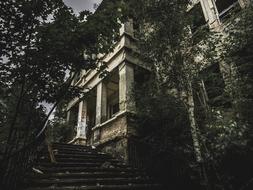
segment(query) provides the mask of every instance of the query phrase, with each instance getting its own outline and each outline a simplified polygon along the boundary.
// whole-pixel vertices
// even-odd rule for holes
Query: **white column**
[[[124,63],[123,65],[119,67],[119,103],[120,111],[134,111],[135,109],[135,103],[133,95],[134,77],[134,70],[133,66],[127,63]]]
[[[220,25],[219,17],[218,13],[214,0],[200,0],[201,5],[205,16],[205,18],[211,28],[214,28]]]
[[[87,125],[86,121],[88,120],[86,120],[87,114],[87,105],[85,100],[84,100],[79,103],[78,117],[77,130],[76,138],[79,138],[86,139],[86,129]]]
[[[83,102],[82,100],[79,104],[78,117],[78,123],[80,123],[82,119],[82,112],[83,106]]]
[[[87,122],[87,101],[85,100],[81,101],[83,102],[82,111],[82,119],[80,120],[85,121]]]
[[[69,123],[70,117],[70,110],[68,111],[67,112],[66,122]]]
[[[103,82],[102,80],[97,86],[97,94],[96,111],[96,125],[98,125],[102,123],[102,122],[106,120],[107,110],[107,97],[106,86]]]
[[[86,123],[87,119],[87,104],[86,100],[82,100],[82,102],[81,100],[79,104],[78,117],[78,122],[83,122],[85,121]]]

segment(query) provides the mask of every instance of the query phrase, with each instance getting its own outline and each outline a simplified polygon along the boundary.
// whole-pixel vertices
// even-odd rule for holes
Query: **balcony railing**
[[[223,10],[223,11],[219,13],[219,17],[221,20],[226,18],[229,17],[230,13],[231,15],[231,11],[236,11],[240,10],[238,9],[240,6],[238,1],[232,4],[227,8]]]

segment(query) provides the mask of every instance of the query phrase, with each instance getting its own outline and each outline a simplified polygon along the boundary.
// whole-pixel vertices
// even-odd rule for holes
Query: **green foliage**
[[[210,162],[214,164],[217,169],[220,176],[220,182],[215,182],[222,184],[224,189],[248,189],[252,188],[252,172],[244,172],[252,169],[251,160],[253,155],[252,148],[252,116],[253,112],[252,105],[252,60],[253,24],[252,20],[253,12],[252,5],[231,16],[224,29],[225,37],[223,35],[220,45],[220,61],[226,62],[228,69],[228,74],[224,76],[226,81],[225,93],[229,95],[231,106],[226,109],[215,109],[211,110],[209,122],[207,121],[206,129],[202,131],[202,134],[207,148],[206,150],[206,159]]]
[[[253,41],[253,23],[252,19],[253,13],[253,7],[251,6],[244,10],[240,15],[240,21],[234,25],[234,30],[230,31],[229,36],[230,36],[229,41],[235,46],[231,51],[226,45],[226,53],[232,54],[232,61],[234,62],[237,69],[238,78],[237,83],[232,90],[235,96],[236,101],[237,99],[236,107],[240,116],[240,121],[252,128],[253,124],[253,121],[251,116],[253,112],[252,106],[252,95],[253,89],[252,85],[253,80],[252,75],[253,66],[252,57],[253,51],[252,53]]]
[[[65,142],[65,143],[69,140],[68,137],[71,133],[72,132],[69,124],[66,123],[67,114],[66,113],[67,101],[65,100],[66,101],[62,101],[57,107],[54,112],[54,117],[50,122],[49,126],[47,130],[48,137],[51,142]]]
[[[66,70],[77,72],[83,69],[93,68],[98,60],[94,60],[88,57],[86,60],[83,53],[89,55],[108,52],[115,37],[115,32],[119,29],[120,25],[118,22],[119,13],[114,11],[112,15],[107,15],[114,6],[108,4],[108,8],[93,15],[85,11],[80,17],[76,17],[71,10],[64,5],[62,1],[37,1],[34,4],[29,1],[20,4],[19,1],[1,2],[1,8],[11,12],[3,12],[3,17],[2,24],[6,26],[1,33],[3,36],[2,46],[7,48],[1,48],[2,52],[1,57],[5,56],[7,61],[1,63],[1,71],[2,85],[8,84],[9,87],[13,85],[19,85],[25,82],[26,93],[32,92],[34,97],[34,101],[40,102],[45,101],[52,103],[65,93],[73,94],[75,96],[78,89],[72,87],[68,89],[65,84]],[[53,18],[52,22],[47,22],[48,16]],[[87,15],[86,21],[82,19],[83,14]],[[102,22],[107,19],[109,22]],[[18,11],[13,11],[18,7]],[[41,7],[38,11],[36,7]],[[13,14],[13,17],[8,16]],[[9,22],[10,27],[7,26]]]
[[[158,140],[162,148],[165,148],[162,146],[167,146],[166,142],[167,142],[168,138],[180,138],[180,133],[184,131],[186,126],[189,124],[187,119],[187,115],[184,104],[174,97],[163,92],[157,92],[157,89],[154,83],[153,77],[150,78],[153,78],[141,84],[136,84],[135,91],[135,96],[137,104],[137,110],[139,118],[138,123],[140,126],[139,130],[139,134],[144,137],[148,136],[152,139],[153,136],[157,142]],[[172,131],[179,134],[175,135],[172,135]]]
[[[48,128],[48,132],[49,140],[52,142],[60,142],[65,143],[70,141],[69,137],[72,132],[72,130],[69,123],[61,122],[59,121],[54,119],[51,124]]]
[[[191,135],[189,126],[189,122],[186,108],[183,102],[175,97],[157,89],[157,85],[153,74],[150,75],[145,77],[136,84],[134,93],[137,109],[137,120],[138,126],[137,131],[142,142],[148,145],[148,149],[146,146],[140,148],[141,157],[149,157],[145,166],[150,173],[155,176],[164,184],[171,188],[183,189],[189,186],[196,188],[200,188],[196,182],[200,179],[195,170],[196,168],[194,158]],[[143,76],[143,73],[137,72],[136,76]]]
[[[117,38],[118,31],[120,26],[119,19],[123,18],[122,12],[118,8],[122,3],[115,1],[102,3],[103,8],[92,15],[89,11],[84,11],[77,17],[72,10],[65,5],[62,0],[43,1],[39,0],[34,1],[28,0],[21,1],[17,0],[1,1],[0,6],[1,18],[0,23],[1,27],[0,32],[0,60],[0,89],[6,91],[8,96],[1,94],[0,101],[7,105],[7,110],[2,115],[6,120],[3,127],[7,128],[9,135],[4,135],[8,140],[7,144],[11,144],[16,135],[27,125],[24,121],[29,120],[31,114],[28,111],[33,112],[40,109],[42,102],[54,104],[53,109],[62,99],[69,100],[81,95],[81,89],[70,85],[77,74],[83,69],[93,69],[97,67],[100,60],[94,55],[101,53],[107,53],[111,51],[113,43]],[[45,123],[45,117],[41,117],[39,124],[41,129]],[[70,72],[75,74],[69,75]]]
[[[247,167],[251,168],[250,162],[252,155],[251,147],[252,143],[252,46],[253,39],[252,22],[252,6],[232,15],[228,21],[224,23],[222,31],[216,31],[198,30],[193,37],[188,29],[191,24],[191,17],[187,17],[186,8],[188,1],[160,1],[151,0],[134,4],[131,16],[139,23],[139,30],[135,35],[138,40],[138,45],[140,52],[140,57],[151,69],[154,74],[153,81],[137,91],[138,114],[140,114],[141,133],[144,139],[149,139],[159,144],[159,148],[166,147],[169,151],[175,142],[176,156],[181,155],[179,150],[191,150],[177,142],[184,142],[193,148],[194,144],[190,144],[184,137],[192,134],[193,141],[201,143],[199,150],[203,159],[203,163],[199,165],[188,160],[187,165],[201,169],[202,180],[198,183],[205,183],[203,189],[246,189],[252,187],[252,173],[248,174],[243,173],[240,166],[246,170]],[[206,90],[213,96],[210,100],[199,102],[201,98],[197,98],[197,94],[203,96],[199,91],[199,83],[210,78],[214,84]],[[223,85],[220,78],[212,73],[201,73],[204,67],[219,63],[224,81]],[[189,128],[182,133],[180,126],[193,127],[195,120],[197,129],[192,130],[191,134]],[[189,170],[188,176],[196,178],[195,170]],[[230,155],[236,159],[229,160]],[[195,102],[190,102],[192,97]],[[191,125],[187,120],[191,120]],[[194,109],[194,113],[190,110]],[[182,136],[179,134],[187,134]]]

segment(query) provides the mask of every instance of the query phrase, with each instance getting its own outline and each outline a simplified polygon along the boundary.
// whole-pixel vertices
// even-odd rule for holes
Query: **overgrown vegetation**
[[[0,68],[0,119],[2,150],[17,151],[36,136],[49,116],[45,114],[45,109],[41,103],[45,102],[53,104],[53,109],[59,104],[54,123],[53,138],[59,141],[67,141],[63,137],[69,132],[62,120],[60,103],[63,99],[68,100],[81,95],[80,89],[70,85],[78,73],[83,69],[95,68],[100,60],[94,56],[100,53],[107,53],[112,50],[112,43],[118,39],[119,21],[129,17],[134,20],[136,29],[135,36],[138,40],[139,56],[151,68],[151,73],[144,83],[137,84],[135,92],[137,105],[139,132],[142,141],[152,144],[151,152],[153,156],[149,165],[154,166],[152,172],[157,174],[163,182],[167,183],[168,188],[183,189],[187,188],[221,190],[250,190],[253,186],[253,152],[252,148],[253,128],[253,85],[253,57],[253,11],[251,5],[230,18],[220,32],[201,30],[191,36],[192,18],[187,12],[188,0],[151,0],[107,1],[95,14],[85,11],[78,16],[74,15],[72,10],[66,7],[62,1],[32,1],[28,0],[20,1],[13,0],[0,2],[1,21],[0,48],[1,63]],[[221,75],[217,74],[217,69],[208,66],[218,64],[218,71]],[[208,88],[203,88],[204,82]],[[74,75],[68,75],[69,71]]]
[[[189,188],[189,183],[182,184],[178,183],[184,181],[186,176],[196,182],[191,184],[192,188],[205,189],[252,189],[252,152],[251,148],[252,136],[252,83],[252,25],[252,7],[245,8],[231,17],[224,25],[224,29],[218,32],[202,30],[198,31],[198,43],[196,43],[196,36],[191,35],[189,29],[192,19],[187,12],[188,1],[161,1],[149,0],[138,4],[134,3],[132,16],[139,26],[139,31],[134,35],[139,39],[140,58],[150,65],[152,74],[151,81],[137,87],[136,93],[138,105],[137,111],[140,117],[140,132],[143,136],[143,140],[152,144],[159,144],[158,148],[152,149],[155,156],[159,151],[169,150],[169,152],[165,158],[158,157],[153,163],[164,161],[156,172],[165,171],[163,175],[173,176],[173,172],[178,174],[174,180],[167,180],[169,186],[174,182],[179,189]],[[176,158],[185,160],[188,170],[181,174],[178,165],[178,172],[169,167],[165,170],[166,162],[171,162],[166,157],[171,156],[172,150],[176,150]],[[204,82],[208,89],[203,89]],[[218,63],[217,69],[212,67]],[[195,160],[191,159],[194,153]],[[209,98],[203,97],[208,95]]]
[[[111,52],[113,42],[117,40],[120,26],[119,20],[123,16],[121,10],[117,8],[121,2],[113,1],[103,3],[103,9],[93,14],[88,11],[84,11],[77,15],[74,14],[72,9],[67,7],[62,0],[26,0],[22,1],[16,0],[0,1],[0,39],[0,78],[1,124],[1,142],[3,145],[1,151],[4,161],[1,161],[1,182],[7,174],[10,157],[24,148],[32,144],[39,137],[43,137],[47,124],[48,120],[54,109],[63,99],[68,100],[72,99],[81,95],[81,89],[71,85],[72,81],[76,78],[79,72],[84,69],[92,69],[97,68],[99,60],[95,55]],[[49,111],[46,111],[45,104],[51,105]],[[21,169],[15,167],[17,171]]]
[[[65,143],[70,141],[69,136],[72,135],[72,130],[70,126],[74,126],[69,123],[66,122],[67,115],[66,111],[67,103],[66,101],[62,101],[57,107],[55,110],[53,119],[50,121],[47,132],[48,133],[48,137],[51,143],[52,142],[65,142]]]
[[[43,105],[43,103],[53,104],[53,109],[57,106],[62,99],[70,99],[80,95],[80,88],[70,85],[82,69],[96,68],[99,59],[93,56],[102,53],[107,53],[111,50],[112,42],[117,40],[119,27],[121,26],[117,19],[122,18],[122,12],[114,7],[119,7],[119,3],[113,1],[102,4],[105,8],[93,14],[88,11],[84,11],[77,15],[61,1],[19,1],[14,0],[6,2],[1,2],[1,50],[0,54],[1,60],[0,70],[1,80],[0,84],[1,92],[1,106],[5,106],[7,111],[4,117],[10,121],[4,123],[1,127],[9,128],[10,134],[14,133],[13,129],[22,124],[16,121],[21,117],[21,120],[26,120],[19,114],[23,113],[27,102],[31,103],[34,110]],[[8,106],[8,102],[13,102],[12,106]],[[29,117],[29,113],[25,116]],[[10,142],[12,138],[8,140]]]

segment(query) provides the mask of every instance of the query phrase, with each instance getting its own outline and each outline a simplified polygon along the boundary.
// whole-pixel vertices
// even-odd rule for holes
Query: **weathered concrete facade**
[[[115,45],[114,51],[102,57],[103,61],[107,64],[107,71],[111,74],[103,78],[100,77],[100,73],[95,70],[83,71],[74,85],[82,86],[87,95],[87,96],[80,99],[76,99],[70,102],[67,109],[68,111],[68,120],[72,114],[72,108],[78,104],[79,109],[78,110],[77,119],[72,127],[76,127],[77,131],[75,136],[72,142],[81,143],[81,144],[85,143],[99,147],[126,161],[128,160],[127,148],[128,144],[128,138],[134,130],[129,130],[131,127],[128,121],[131,116],[135,111],[135,104],[134,99],[132,96],[132,91],[134,83],[135,67],[142,67],[146,69],[142,62],[133,56],[133,52],[136,52],[135,39],[133,33],[133,23],[130,21],[124,24],[120,30],[120,40]]]
[[[234,8],[238,6],[239,6],[242,8],[244,8],[250,4],[250,0],[192,0],[192,4],[189,9],[191,9],[199,4],[201,5],[202,12],[206,22],[209,26],[211,29],[216,28],[222,26],[223,22],[223,18],[226,17],[229,12],[230,11]]]
[[[119,42],[115,44],[114,51],[102,57],[104,62],[107,64],[107,71],[111,74],[107,77],[101,79],[98,71],[94,70],[82,71],[74,85],[82,86],[88,96],[80,99],[76,99],[69,103],[68,108],[68,120],[73,113],[71,113],[72,108],[78,104],[79,109],[78,110],[77,119],[74,125],[77,126],[77,134],[73,142],[84,143],[99,147],[115,156],[127,161],[129,160],[128,148],[129,142],[129,138],[135,134],[134,129],[135,124],[131,121],[135,111],[135,102],[132,93],[135,77],[135,68],[140,67],[149,70],[140,60],[135,57],[133,52],[137,52],[133,29],[133,24],[131,21],[122,25],[120,32],[121,36]],[[229,12],[236,7],[244,8],[251,1],[245,0],[192,0],[193,4],[189,7],[189,11],[199,6],[204,22],[210,29],[222,32],[224,24],[224,19]],[[224,77],[226,72],[224,64],[219,62],[219,69]],[[208,98],[208,94],[205,90],[205,83],[202,81],[203,92],[206,98]]]
[[[199,14],[201,14],[202,20],[199,20],[195,29],[192,33],[194,36],[198,31],[201,31],[205,26],[209,28],[209,30],[214,31],[220,34],[222,40],[225,41],[228,35],[226,31],[233,29],[233,24],[230,22],[234,22],[238,19],[235,16],[231,21],[231,13],[235,13],[238,12],[251,4],[252,1],[248,0],[192,0],[192,3],[189,7],[189,13],[194,9],[198,11]],[[222,79],[225,86],[221,88],[225,88],[231,79],[231,74],[232,70],[236,69],[234,66],[232,69],[231,63],[226,63],[218,57],[219,61],[218,61],[216,66],[204,59],[200,54],[199,57],[196,57],[196,62],[202,65],[203,72],[215,73],[221,76],[221,81]],[[200,85],[202,89],[203,93],[203,101],[208,101],[209,97],[208,98],[207,87],[203,80]],[[219,52],[223,51],[220,45],[222,44],[216,44],[216,51]],[[207,39],[199,39],[204,41]]]

